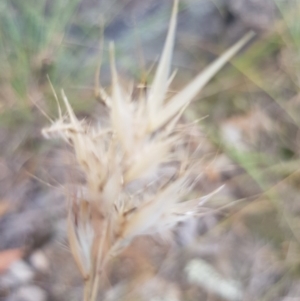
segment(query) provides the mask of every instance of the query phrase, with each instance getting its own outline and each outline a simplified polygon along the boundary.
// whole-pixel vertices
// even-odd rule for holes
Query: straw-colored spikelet
[[[114,50],[112,44],[110,49],[111,55],[112,95],[105,95],[105,102],[109,109],[109,122],[104,125],[91,126],[77,119],[64,93],[63,98],[68,113],[62,117],[49,128],[43,130],[45,137],[56,132],[74,147],[77,160],[86,177],[86,190],[79,196],[70,197],[68,215],[68,231],[71,251],[85,280],[85,301],[96,300],[100,272],[111,257],[115,256],[138,235],[161,233],[199,212],[200,199],[181,203],[191,186],[189,179],[192,167],[185,146],[185,132],[178,129],[178,121],[183,111],[201,89],[224,64],[251,38],[252,34],[247,35],[208,67],[180,92],[166,101],[166,96],[170,83],[170,70],[174,40],[178,2],[175,0],[169,31],[161,58],[152,84],[147,94],[142,92],[138,99],[131,99],[131,94],[120,85],[114,59]]]

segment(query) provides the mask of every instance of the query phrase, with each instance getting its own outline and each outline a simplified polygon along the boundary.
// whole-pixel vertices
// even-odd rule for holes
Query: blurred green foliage
[[[84,49],[69,46],[66,40],[66,35],[72,36],[69,33],[71,23],[78,9],[80,0],[31,0],[27,1],[11,0],[2,0],[0,4],[0,78],[1,118],[2,124],[14,125],[32,118],[32,113],[34,102],[39,103],[42,98],[51,94],[47,80],[48,75],[55,87],[67,87],[78,84],[83,78],[85,71],[80,69],[79,58]],[[48,102],[47,110],[52,110],[53,100]]]

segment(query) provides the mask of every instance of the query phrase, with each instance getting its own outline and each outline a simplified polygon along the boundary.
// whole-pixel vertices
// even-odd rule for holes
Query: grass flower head
[[[67,111],[66,115],[61,117],[48,128],[43,130],[45,136],[55,133],[71,144],[74,149],[77,160],[86,178],[86,189],[69,197],[68,218],[68,228],[70,248],[85,281],[85,301],[95,300],[97,294],[99,279],[102,270],[111,257],[117,255],[136,237],[141,235],[162,233],[172,228],[179,222],[199,213],[199,200],[181,202],[191,187],[190,176],[193,166],[188,158],[185,140],[187,133],[178,127],[178,122],[184,110],[204,86],[227,61],[251,38],[252,34],[247,35],[228,50],[201,73],[189,84],[174,96],[168,97],[168,91],[173,77],[170,73],[176,24],[178,1],[175,0],[168,33],[163,52],[152,84],[148,91],[140,94],[138,98],[132,98],[132,92],[120,85],[115,62],[113,45],[110,46],[112,89],[111,95],[106,95],[105,102],[109,110],[108,122],[92,126],[83,121],[78,120],[64,94],[63,98]]]

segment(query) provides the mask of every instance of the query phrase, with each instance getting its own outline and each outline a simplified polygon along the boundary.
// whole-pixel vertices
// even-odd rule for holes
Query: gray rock
[[[7,301],[46,301],[47,299],[47,295],[45,291],[39,287],[34,285],[31,285],[27,286],[21,287],[8,298]]]
[[[7,292],[11,291],[12,290],[21,285],[27,284],[31,282],[34,278],[35,274],[31,267],[24,261],[22,260],[18,260],[11,265],[8,270],[5,274],[1,275],[0,280],[0,293]]]
[[[52,222],[47,211],[45,210],[35,209],[23,212],[12,214],[6,217],[2,222],[0,226],[0,237],[1,235],[0,248],[2,249],[26,247],[28,251],[35,249],[41,246],[49,240],[51,236],[52,232]]]
[[[49,262],[43,251],[39,250],[37,250],[30,256],[29,261],[32,267],[37,271],[42,273],[46,273],[49,272],[49,267],[50,269]]]
[[[16,279],[16,283],[21,284],[29,283],[29,282],[33,280],[34,276],[34,273],[32,269],[26,262],[22,260],[20,260],[13,262],[8,271],[8,274],[10,274]]]

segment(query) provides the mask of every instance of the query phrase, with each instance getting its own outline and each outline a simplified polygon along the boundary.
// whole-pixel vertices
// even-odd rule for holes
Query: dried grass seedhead
[[[107,125],[98,124],[93,126],[77,119],[64,93],[62,95],[67,111],[66,115],[62,116],[48,128],[43,130],[44,135],[57,134],[74,147],[77,160],[86,177],[87,189],[70,196],[68,215],[68,225],[70,245],[73,255],[86,282],[85,291],[85,300],[94,300],[97,292],[99,277],[102,269],[111,256],[116,255],[138,235],[162,233],[182,221],[199,212],[200,199],[181,203],[191,186],[189,179],[192,167],[185,144],[188,133],[177,126],[179,118],[183,111],[201,89],[218,70],[251,38],[252,34],[246,36],[214,62],[181,91],[165,102],[170,82],[170,72],[175,32],[178,1],[176,0],[174,6],[168,34],[164,48],[152,85],[147,93],[141,93],[139,99],[132,99],[131,93],[120,85],[115,63],[113,43],[110,47],[112,83],[112,95],[105,94],[105,102],[109,109],[109,121]]]

